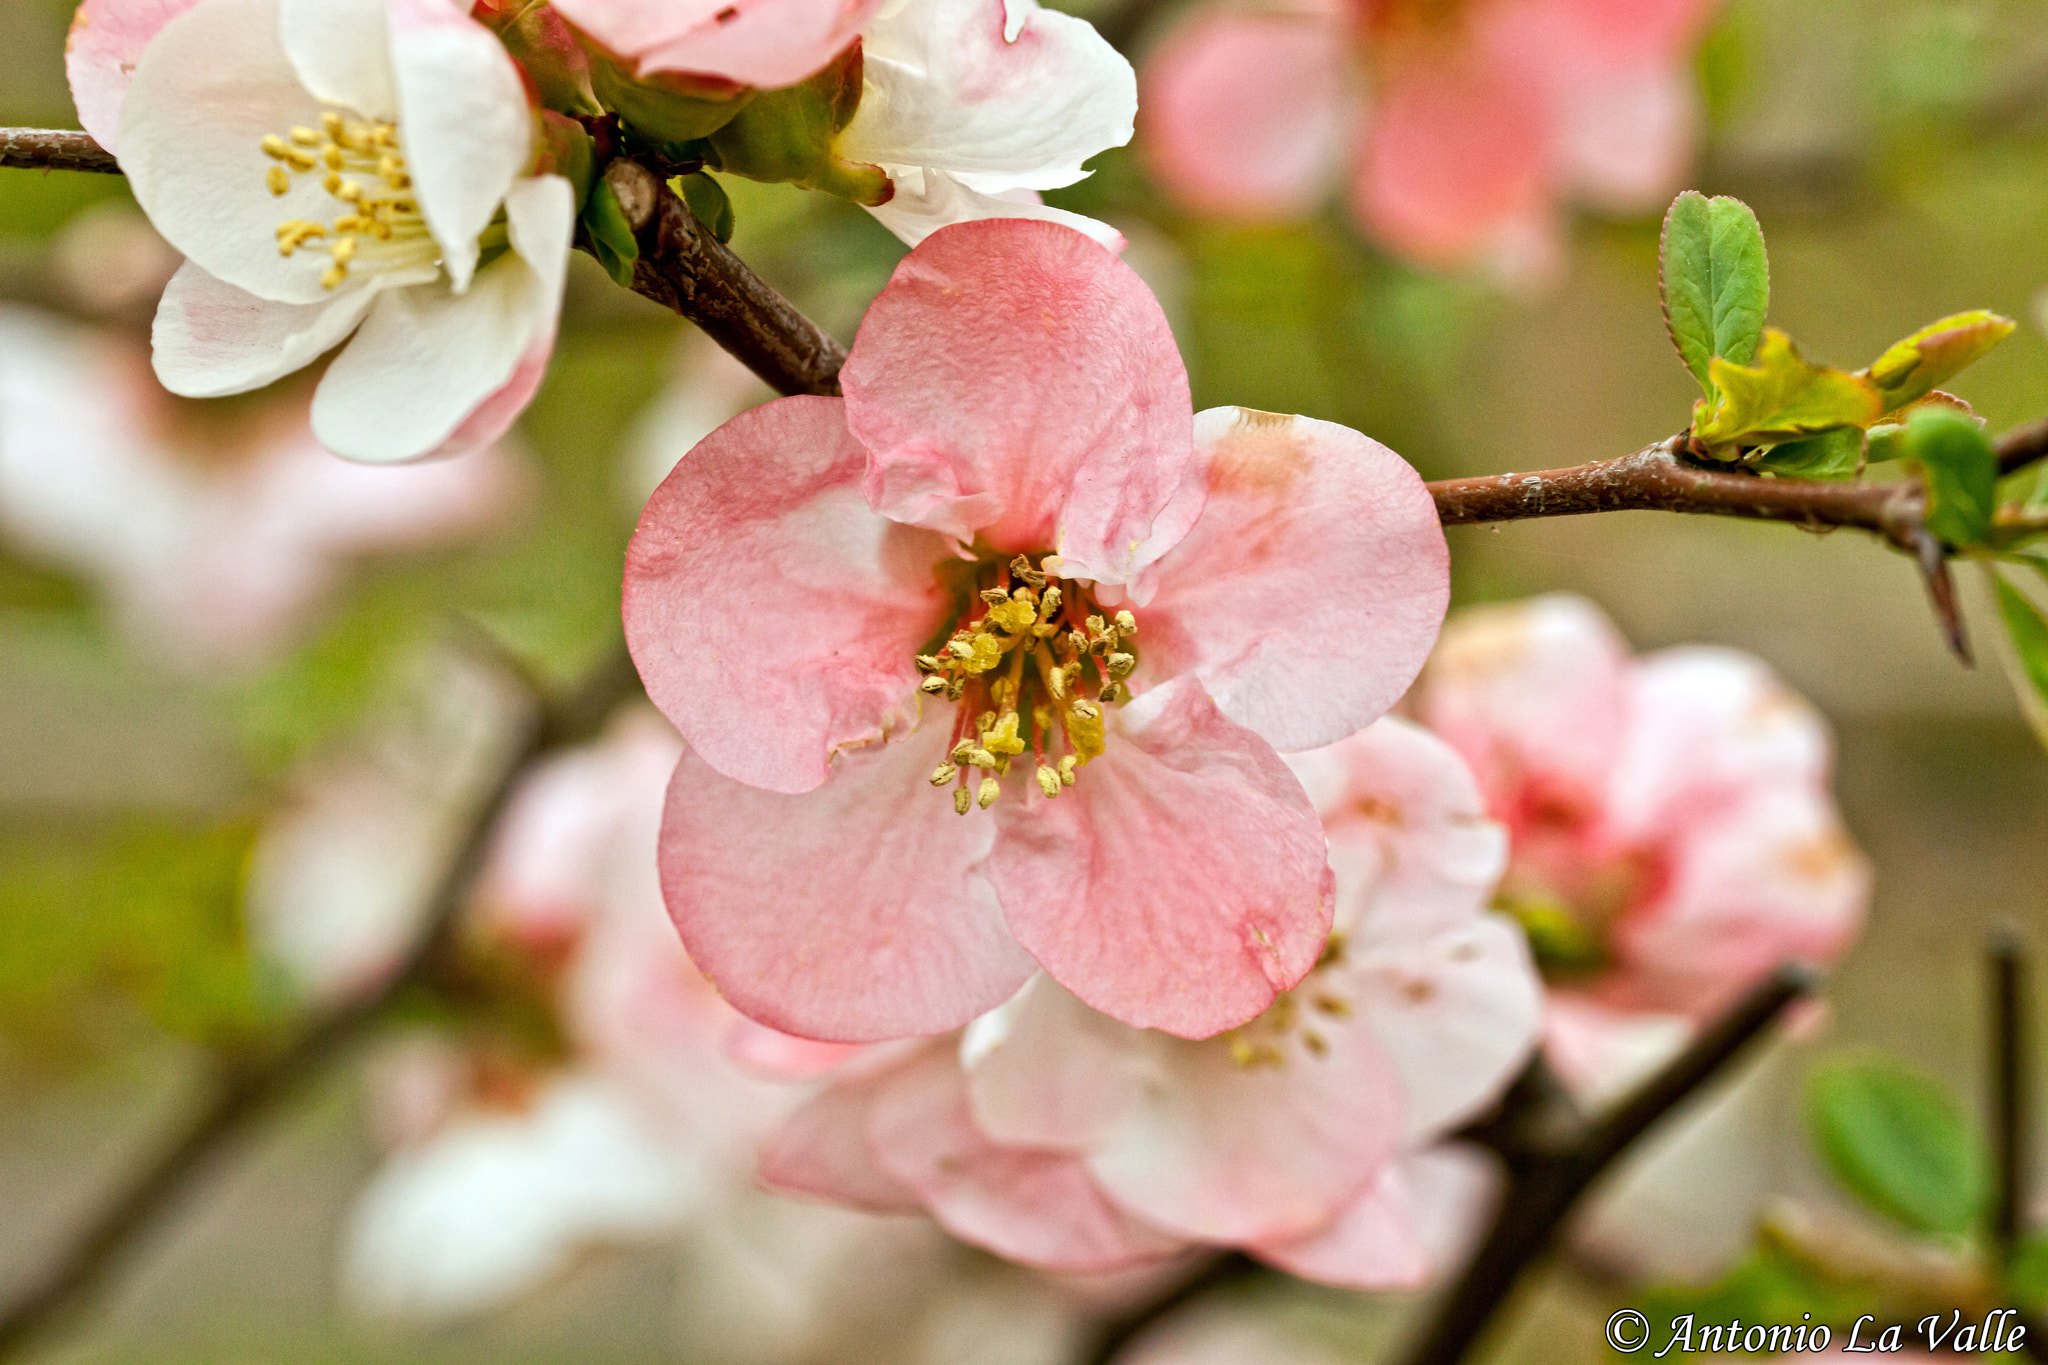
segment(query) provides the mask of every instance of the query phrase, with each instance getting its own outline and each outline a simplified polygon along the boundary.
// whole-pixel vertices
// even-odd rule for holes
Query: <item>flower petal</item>
[[[1507,862],[1506,829],[1487,818],[1484,803],[1468,767],[1444,741],[1406,720],[1388,715],[1356,735],[1324,748],[1287,756],[1287,762],[1308,791],[1322,819],[1336,879],[1336,928],[1364,939],[1414,939],[1445,928],[1464,927],[1487,904]]]
[[[1449,557],[1433,502],[1419,476],[1400,456],[1346,426],[1223,407],[1201,413],[1196,424],[1198,458],[1206,465],[1207,500],[1191,531],[1157,565],[1156,589],[1141,616],[1141,656],[1148,681],[1194,672],[1226,715],[1285,751],[1327,745],[1371,723],[1405,692],[1429,655],[1449,598]]]
[[[879,1165],[868,1142],[868,1122],[878,1094],[902,1063],[896,1066],[876,1067],[836,1080],[789,1118],[763,1151],[758,1174],[768,1187],[795,1194],[806,1194],[878,1213],[909,1213],[923,1210],[915,1192]]]
[[[985,194],[968,188],[944,172],[887,166],[895,191],[886,203],[868,208],[873,216],[903,241],[915,247],[936,230],[955,223],[992,218],[1025,218],[1059,223],[1083,233],[1113,252],[1121,253],[1127,244],[1124,235],[1114,227],[1082,215],[1044,205],[1035,191],[1010,191],[1000,195]]]
[[[372,306],[361,329],[325,373],[311,408],[316,435],[328,448],[345,457],[379,463],[401,462],[431,454],[455,437],[475,412],[518,379],[531,351],[554,333],[574,218],[573,193],[561,177],[545,176],[522,182],[507,202],[514,247],[479,273],[469,293],[457,295],[438,283],[386,290]]]
[[[712,14],[668,40],[650,43],[642,37],[634,48],[641,72],[676,71],[714,75],[745,85],[772,88],[795,84],[826,66],[854,40],[885,0],[755,0],[751,3],[718,5]],[[573,7],[557,6],[571,13],[595,7],[587,0]],[[664,18],[662,26],[674,29],[674,18]],[[670,12],[696,7],[669,5]]]
[[[277,302],[309,304],[334,296],[320,284],[328,256],[315,250],[281,256],[273,229],[290,218],[326,221],[335,202],[314,175],[297,176],[286,196],[273,196],[265,180],[274,163],[262,151],[262,139],[301,125],[318,126],[324,107],[302,87],[279,41],[277,0],[203,0],[163,28],[142,54],[121,112],[121,164],[139,204],[166,241],[217,278],[252,294]]]
[[[894,1076],[879,1091],[869,1116],[868,1133],[874,1156],[894,1177],[915,1190],[931,1215],[957,1237],[1022,1263],[1071,1272],[1102,1272],[1165,1259],[1183,1249],[1184,1241],[1148,1226],[1119,1207],[1093,1183],[1081,1159],[1065,1153],[997,1145],[975,1127],[969,1109],[965,1079],[955,1057],[935,1047]]]
[[[80,123],[107,151],[118,154],[121,109],[131,78],[146,46],[167,23],[191,8],[199,0],[82,0],[72,21],[66,45],[66,73]]]
[[[1253,217],[1295,218],[1312,210],[1333,182],[1346,146],[1362,113],[1347,86],[1347,41],[1342,17],[1333,13],[1210,11],[1177,28],[1146,60],[1142,73],[1140,151],[1150,172],[1178,199],[1197,212]]]
[[[1005,930],[995,898],[979,869],[995,830],[987,818],[962,818],[926,780],[952,743],[946,726],[929,724],[907,739],[847,754],[823,787],[798,796],[765,791],[720,777],[694,752],[681,761],[670,787],[660,854],[666,902],[692,958],[739,1010],[783,1032],[826,1041],[866,1041],[954,1029],[1013,994],[1034,968]]]
[[[190,260],[174,275],[160,300],[152,331],[154,368],[166,389],[187,397],[206,398],[253,391],[305,366],[349,336],[379,293],[374,289],[355,289],[310,304],[272,302],[219,280]]]
[[[1082,1151],[1107,1137],[1136,1100],[1142,1069],[1134,1031],[1084,1004],[1048,976],[1040,974],[1015,997],[969,1030],[970,1041],[987,1020],[1000,1020],[1000,1027],[969,1070],[970,1099],[976,1126],[994,1140],[1011,1145]]]
[[[1184,368],[1162,310],[1138,276],[1095,242],[1056,224],[1006,219],[956,225],[932,235],[908,256],[867,313],[843,376],[848,426],[869,450],[867,499],[883,516],[964,537],[977,532],[1000,553],[1054,550],[1069,561],[1074,574],[1112,583],[1121,579],[1192,461],[1192,413]]]
[[[1478,1231],[1499,1179],[1491,1165],[1477,1152],[1454,1144],[1414,1153],[1385,1168],[1374,1185],[1327,1226],[1302,1238],[1262,1242],[1253,1249],[1261,1259],[1300,1278],[1356,1289],[1377,1290],[1420,1287],[1430,1275],[1460,1261]]]
[[[387,0],[391,46],[390,57],[400,109],[400,137],[421,208],[458,293],[470,287],[479,256],[478,239],[532,159],[533,117],[522,75],[496,36],[448,0]]]
[[[628,552],[624,594],[626,636],[649,694],[708,765],[731,778],[781,793],[807,791],[826,781],[836,755],[875,743],[914,720],[918,699],[915,654],[940,626],[951,602],[931,570],[947,553],[939,537],[876,517],[858,493],[867,454],[846,431],[837,400],[797,396],[741,413],[682,458],[648,503]]]
[[[303,86],[318,98],[368,118],[390,120],[401,114],[393,72],[385,0],[279,0],[279,35],[284,49]]]
[[[1042,8],[1033,0],[909,0],[882,13],[863,32],[864,94],[853,119],[838,140],[837,153],[847,160],[884,165],[913,165],[946,172],[974,190],[991,194],[1015,188],[1052,189],[1078,182],[1090,157],[1131,140],[1137,105],[1136,78],[1128,62],[1083,19]]]
[[[1213,1035],[1258,1015],[1314,966],[1331,924],[1324,837],[1306,795],[1280,758],[1260,738],[1225,718],[1194,678],[1181,678],[1124,705],[1104,753],[1081,770],[1076,784],[1054,800],[1035,793],[1004,801],[998,810],[1001,833],[987,867],[1011,931],[1056,980],[1097,1009],[1126,1023],[1195,1039]]]
[[[1456,929],[1441,931],[1419,941],[1378,941],[1347,947],[1343,963],[1330,971],[1332,988],[1346,995],[1402,1077],[1406,1096],[1406,1138],[1411,1142],[1429,1141],[1477,1113],[1504,1091],[1538,1043],[1543,1013],[1543,991],[1522,931],[1503,917],[1485,913]]]
[[[1145,1033],[1132,1036],[1147,1066],[1141,1096],[1109,1137],[1088,1154],[1089,1168],[1103,1188],[1122,1205],[1161,1227],[1202,1240],[1241,1244],[1299,1235],[1322,1228],[1374,1180],[1401,1145],[1404,1127],[1402,1082],[1356,1011],[1349,1016],[1315,1014],[1286,1034],[1255,1025],[1239,1039],[1190,1043]],[[1231,1042],[1255,1040],[1273,1047],[1270,1060],[1248,1064],[1239,1060]],[[1311,1029],[1319,1042],[1313,1050],[1305,1038]]]

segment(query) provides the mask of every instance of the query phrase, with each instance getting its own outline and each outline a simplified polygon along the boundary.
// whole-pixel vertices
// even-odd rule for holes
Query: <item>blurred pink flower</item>
[[[1014,219],[949,227],[912,252],[865,317],[837,399],[787,398],[738,416],[684,457],[650,502],[627,556],[626,633],[649,693],[691,745],[670,786],[661,860],[669,908],[692,954],[738,1007],[775,1029],[821,1039],[860,1041],[953,1029],[1011,996],[1040,965],[1085,1001],[1127,1022],[1197,1038],[1246,1022],[1314,966],[1329,924],[1323,837],[1308,799],[1275,751],[1323,745],[1372,721],[1402,692],[1434,637],[1447,591],[1446,553],[1431,501],[1413,470],[1378,443],[1333,424],[1221,408],[1193,417],[1184,370],[1159,307],[1132,271],[1078,232]]]
[[[1486,1176],[1478,1156],[1434,1144],[1499,1095],[1536,1043],[1542,992],[1516,926],[1483,909],[1505,854],[1465,765],[1443,744],[1409,723],[1388,718],[1339,744],[1293,759],[1325,815],[1336,869],[1337,927],[1322,961],[1299,986],[1241,1029],[1198,1043],[1131,1027],[1091,1010],[1044,975],[958,1036],[878,1047],[847,1066],[781,1133],[762,1166],[771,1185],[881,1210],[924,1209],[957,1236],[1024,1263],[1075,1271],[1106,1270],[1171,1257],[1193,1246],[1239,1246],[1301,1277],[1361,1287],[1415,1286],[1454,1252]]]
[[[163,393],[150,377],[146,357],[117,333],[86,330],[20,309],[0,310],[0,528],[18,548],[91,575],[103,584],[125,629],[187,664],[248,663],[285,642],[319,604],[351,557],[438,544],[474,532],[509,511],[519,488],[519,469],[501,448],[460,460],[400,469],[370,469],[337,461],[322,450],[308,428],[304,392],[283,392],[235,409],[203,410]]]
[[[1607,1096],[1681,1047],[1694,1025],[1784,960],[1830,962],[1860,930],[1870,885],[1869,869],[1843,828],[1829,791],[1830,745],[1824,722],[1756,659],[1731,650],[1683,647],[1636,660],[1599,611],[1581,598],[1553,596],[1463,613],[1448,625],[1415,696],[1419,716],[1473,764],[1493,816],[1509,827],[1512,852],[1498,904],[1522,918],[1553,981],[1545,1050],[1554,1067],[1583,1094]]]
[[[163,295],[154,332],[156,370],[167,388],[195,398],[256,390],[338,348],[313,398],[312,427],[325,446],[350,458],[389,463],[474,449],[502,436],[536,391],[554,343],[576,208],[567,179],[536,173],[534,120],[522,74],[492,32],[440,0],[90,0],[75,18],[67,65],[82,123],[117,154],[138,202],[162,236],[188,258]]]
[[[1697,121],[1688,57],[1715,0],[1463,0],[1448,4],[1401,0],[1291,0],[1275,9],[1209,8],[1167,36],[1142,71],[1141,152],[1160,183],[1195,211],[1229,216],[1278,217],[1302,215],[1322,199],[1348,158],[1351,210],[1368,233],[1396,253],[1431,267],[1484,266],[1510,278],[1541,275],[1555,259],[1558,203],[1572,196],[1618,210],[1648,209],[1677,188],[1689,159]]]

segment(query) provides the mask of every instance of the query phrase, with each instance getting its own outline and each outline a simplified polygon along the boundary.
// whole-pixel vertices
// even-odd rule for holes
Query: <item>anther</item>
[[[946,692],[949,684],[946,678],[939,676],[930,676],[923,679],[919,685],[920,691],[928,695],[936,695]]]
[[[975,748],[967,755],[967,761],[971,766],[986,771],[994,769],[996,765],[996,758],[990,751],[980,748]]]
[[[1072,754],[1061,757],[1057,766],[1058,776],[1063,786],[1072,786],[1076,779],[1077,758]]]
[[[941,662],[936,655],[916,655],[916,665],[922,671],[929,673],[937,673],[941,667]]]
[[[1133,636],[1137,633],[1137,625],[1134,615],[1128,610],[1119,610],[1115,615],[1115,623],[1120,634],[1126,637]]]
[[[1010,594],[1002,588],[983,589],[979,595],[982,601],[990,605],[1000,605],[1010,600]]]
[[[994,803],[1000,795],[1000,786],[996,778],[992,776],[983,778],[980,784],[977,798],[977,802],[981,809],[986,809]]]
[[[1043,615],[1050,616],[1056,614],[1062,601],[1062,594],[1060,588],[1056,585],[1050,585],[1045,590],[1041,601]]]
[[[1035,769],[1035,777],[1039,787],[1047,798],[1057,797],[1063,786],[1060,774],[1052,767],[1040,766]]]
[[[1137,661],[1134,655],[1119,652],[1108,655],[1106,662],[1109,674],[1114,679],[1120,680],[1126,677],[1134,670]]]
[[[940,765],[934,770],[929,780],[934,787],[943,787],[955,780],[959,770],[955,764],[948,762]]]
[[[963,739],[956,744],[950,753],[951,761],[957,764],[966,764],[975,746],[971,741]]]
[[[966,815],[972,806],[972,797],[967,789],[963,786],[955,790],[954,797],[954,807],[958,815]]]

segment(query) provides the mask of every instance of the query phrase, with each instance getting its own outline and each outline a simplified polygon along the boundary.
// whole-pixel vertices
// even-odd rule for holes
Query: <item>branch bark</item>
[[[121,174],[115,157],[103,149],[86,132],[12,128],[0,128],[0,168],[62,170],[114,174]]]
[[[0,1315],[0,1359],[9,1358],[83,1302],[117,1270],[128,1248],[238,1139],[288,1095],[363,1037],[395,1003],[444,975],[469,892],[487,854],[491,837],[518,784],[535,762],[559,747],[585,741],[640,684],[623,648],[573,694],[552,708],[537,704],[474,813],[433,894],[424,930],[406,962],[381,989],[318,1020],[288,1045],[260,1061],[226,1068],[217,1089],[174,1142],[130,1181]]]

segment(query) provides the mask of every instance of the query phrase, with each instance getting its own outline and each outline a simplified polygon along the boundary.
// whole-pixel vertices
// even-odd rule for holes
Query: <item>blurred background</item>
[[[641,500],[692,440],[765,393],[676,320],[577,258],[555,366],[513,441],[469,459],[400,472],[337,468],[304,434],[304,386],[199,407],[157,393],[147,372],[146,325],[170,260],[114,178],[0,170],[0,1302],[28,1287],[71,1231],[179,1129],[220,1069],[267,1057],[315,1011],[388,976],[530,693],[567,690],[616,650],[621,557]],[[405,1001],[211,1162],[67,1331],[43,1339],[34,1359],[94,1361],[1055,1361],[1119,1287],[1051,1282],[950,1244],[915,1220],[846,1219],[787,1231],[698,1149],[672,1217],[627,1190],[623,1212],[533,1231],[532,1271],[409,1296],[406,1256],[534,1175],[439,1195],[449,1219],[391,1231],[383,1270],[365,1210],[439,1106],[521,1107],[567,1046],[531,996],[547,955],[528,923],[519,956],[465,1014],[459,994]],[[1609,1194],[1614,1235],[1541,1276],[1488,1350],[1494,1360],[1599,1360],[1615,1262],[1665,1238],[1682,1264],[1619,1268],[1701,1276],[1741,1251],[1764,1188],[1827,1200],[1802,1140],[1794,1081],[1808,1055],[1879,1046],[1933,1071],[1976,1110],[1985,1046],[1982,949],[1988,927],[2009,920],[2048,940],[2048,766],[1995,664],[1986,612],[1974,671],[1947,654],[1910,564],[1863,537],[1634,512],[1450,532],[1460,604],[1572,589],[1600,603],[1639,649],[1708,641],[1755,651],[1828,716],[1838,737],[1838,796],[1878,886],[1868,929],[1829,982],[1826,1015],[1680,1116],[1699,1125]],[[2048,280],[2048,14],[2029,0],[1729,0],[1695,58],[1707,128],[1690,184],[1752,204],[1772,250],[1772,316],[1813,358],[1852,368],[1933,317],[1983,306],[2022,320],[2019,334],[1952,385],[1997,431],[2048,415],[2048,349],[2036,297]],[[1625,453],[1683,427],[1695,389],[1665,340],[1657,298],[1657,217],[1574,216],[1562,272],[1539,289],[1414,270],[1373,249],[1339,210],[1293,225],[1231,226],[1187,217],[1120,151],[1054,202],[1115,222],[1175,324],[1201,407],[1226,402],[1341,421],[1379,437],[1433,478],[1559,466]],[[822,196],[731,181],[741,256],[845,341],[904,249],[861,211]],[[75,127],[62,77],[63,0],[0,0],[0,125]],[[1292,1288],[1216,1309],[1266,1314],[1334,1360],[1371,1359],[1410,1305]],[[1136,52],[1172,23],[1170,5],[1127,25]],[[791,1245],[810,1258],[800,1292],[786,1283]]]

